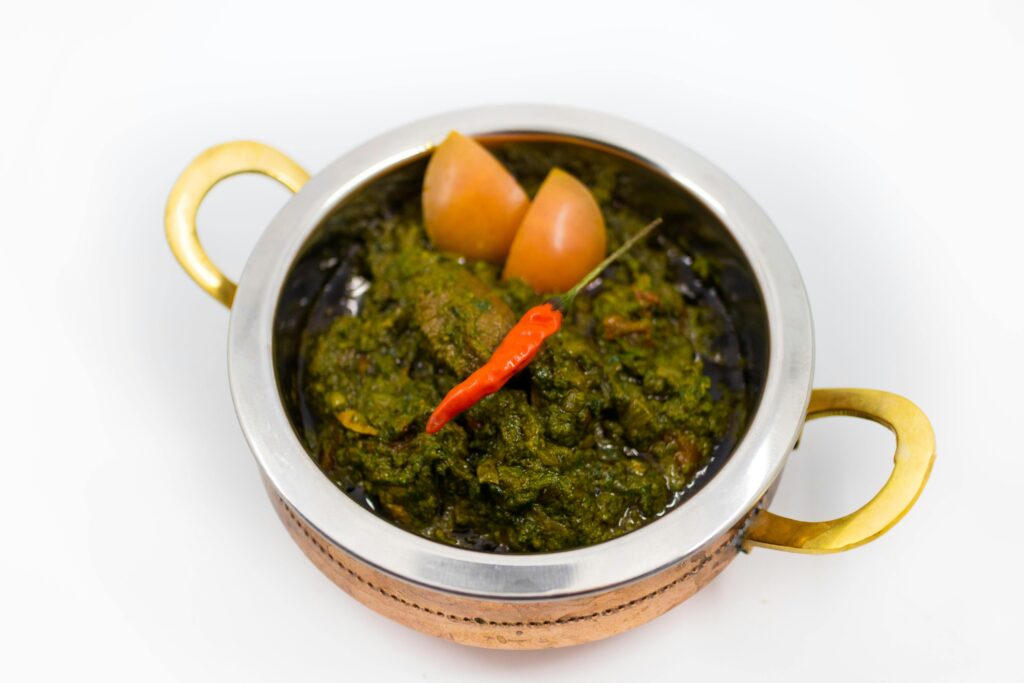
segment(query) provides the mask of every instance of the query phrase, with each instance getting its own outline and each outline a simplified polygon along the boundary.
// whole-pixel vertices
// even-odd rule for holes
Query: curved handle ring
[[[754,519],[744,538],[744,549],[757,546],[787,551],[818,554],[844,551],[874,540],[894,526],[915,503],[928,479],[935,457],[935,439],[929,420],[919,408],[906,398],[887,392],[865,389],[816,389],[812,394],[806,420],[833,415],[846,415],[868,419],[888,427],[897,436],[893,472],[879,492],[867,503],[855,512],[834,520],[818,522],[804,522],[763,511]]]
[[[250,172],[261,173],[278,181],[295,193],[310,179],[308,173],[278,150],[257,142],[247,141],[235,141],[215,146],[205,151],[193,160],[180,175],[169,195],[165,212],[165,226],[167,239],[173,253],[188,275],[204,290],[227,307],[231,306],[237,286],[211,262],[199,241],[196,224],[198,208],[205,196],[218,182],[233,175]]]

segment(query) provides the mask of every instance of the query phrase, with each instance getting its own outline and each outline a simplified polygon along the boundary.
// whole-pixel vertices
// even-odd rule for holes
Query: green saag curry
[[[710,278],[712,266],[663,240],[638,245],[578,297],[560,332],[549,339],[529,368],[433,436],[423,432],[427,417],[448,390],[483,363],[522,312],[544,300],[521,281],[501,282],[499,266],[463,260],[434,250],[426,239],[418,201],[411,200],[396,208],[360,216],[362,274],[356,312],[340,315],[302,346],[301,398],[316,428],[306,437],[321,468],[341,489],[358,492],[369,507],[404,529],[438,541],[471,548],[515,552],[556,551],[598,543],[636,529],[669,510],[713,456],[716,447],[742,420],[743,404],[737,391],[709,377],[705,367],[724,325],[721,314],[679,284],[676,274],[681,259],[698,278]],[[610,251],[650,220],[623,201],[613,162],[574,169],[589,185],[605,214]],[[513,146],[505,161],[532,195],[531,170],[562,162]]]

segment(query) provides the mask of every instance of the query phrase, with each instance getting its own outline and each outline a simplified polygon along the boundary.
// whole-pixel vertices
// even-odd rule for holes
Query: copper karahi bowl
[[[203,289],[230,308],[229,375],[237,415],[278,514],[303,552],[333,581],[369,608],[423,632],[474,646],[521,649],[567,646],[610,636],[645,622],[687,599],[725,568],[740,551],[756,546],[806,553],[842,552],[874,539],[894,525],[912,506],[928,478],[934,458],[934,438],[928,419],[907,399],[874,389],[811,389],[814,354],[812,323],[807,295],[793,258],[768,217],[738,185],[715,166],[675,140],[627,121],[589,111],[547,106],[497,106],[446,113],[397,128],[350,151],[312,177],[278,151],[255,142],[231,142],[205,151],[186,168],[171,192],[166,211],[167,237],[182,267]],[[316,249],[325,224],[353,196],[378,182],[418,182],[431,149],[452,129],[488,140],[540,140],[582,145],[616,155],[637,174],[657,178],[660,202],[683,202],[701,214],[705,243],[740,264],[740,285],[756,295],[736,304],[756,389],[746,429],[731,453],[715,461],[692,494],[676,509],[636,531],[598,545],[544,554],[495,554],[450,547],[405,531],[358,505],[321,473],[298,437],[286,386],[294,372],[295,333],[288,294],[304,278],[303,257]],[[879,422],[894,431],[897,441],[893,472],[878,494],[856,512],[832,521],[804,522],[778,516],[765,509],[806,420],[827,415],[851,415]],[[207,257],[196,234],[196,214],[203,197],[221,179],[247,171],[268,175],[296,192],[261,236],[236,287]]]

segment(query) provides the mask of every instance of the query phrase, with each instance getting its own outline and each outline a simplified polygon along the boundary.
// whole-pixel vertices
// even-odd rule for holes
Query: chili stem
[[[636,243],[641,240],[663,222],[660,217],[652,221],[638,232],[629,238],[617,249],[578,282],[575,286],[566,293],[552,298],[549,302],[558,310],[564,311],[570,306],[577,295],[596,278],[613,262],[625,253]]]

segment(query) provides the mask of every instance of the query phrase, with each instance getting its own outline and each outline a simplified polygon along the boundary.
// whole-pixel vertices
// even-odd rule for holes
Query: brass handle
[[[199,240],[196,224],[198,208],[208,192],[220,181],[237,174],[252,172],[263,174],[276,180],[295,193],[310,179],[308,173],[281,152],[263,144],[250,141],[236,141],[215,146],[205,151],[193,160],[180,175],[169,195],[165,212],[165,226],[167,239],[173,253],[188,275],[204,290],[227,307],[231,306],[237,286],[210,261]]]
[[[864,389],[816,389],[812,394],[806,420],[833,415],[848,415],[872,420],[889,428],[897,436],[893,471],[881,490],[865,505],[853,513],[831,521],[809,522],[794,520],[764,510],[756,516],[745,536],[744,547],[758,546],[788,551],[817,554],[845,551],[873,540],[889,530],[913,506],[927,481],[935,458],[935,440],[930,422],[921,410],[906,398],[883,391]]]

